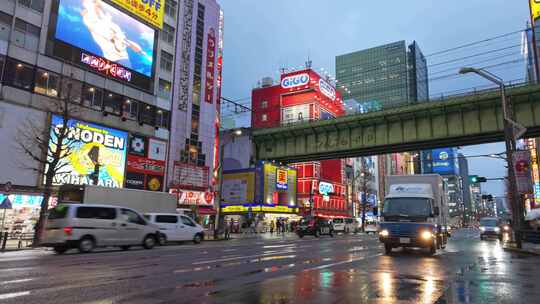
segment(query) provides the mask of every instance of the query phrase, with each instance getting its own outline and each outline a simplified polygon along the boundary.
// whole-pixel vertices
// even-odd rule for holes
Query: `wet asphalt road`
[[[433,256],[413,250],[397,251],[390,256],[385,255],[375,236],[353,235],[315,238],[307,237],[301,240],[292,236],[268,239],[262,237],[224,242],[207,242],[201,245],[186,244],[162,247],[151,250],[133,249],[129,251],[107,250],[85,255],[75,253],[58,256],[49,251],[40,250],[0,253],[0,303],[248,303],[538,303],[540,296],[540,257],[520,255],[503,251],[498,241],[479,241],[477,231],[463,230],[455,233],[446,249]]]

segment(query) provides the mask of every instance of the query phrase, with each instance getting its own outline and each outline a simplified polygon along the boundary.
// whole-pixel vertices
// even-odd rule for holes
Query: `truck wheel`
[[[385,252],[385,254],[389,255],[390,253],[391,255],[392,250],[392,246],[389,244],[384,244]]]
[[[78,249],[80,253],[88,253],[92,251],[95,247],[95,242],[93,238],[89,236],[85,236],[80,240],[78,245]]]
[[[156,240],[154,236],[152,235],[148,235],[144,238],[142,246],[146,249],[151,249],[155,246],[156,242]]]

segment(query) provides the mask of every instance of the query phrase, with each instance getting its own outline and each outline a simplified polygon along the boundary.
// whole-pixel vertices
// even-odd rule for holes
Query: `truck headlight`
[[[385,237],[389,236],[389,231],[385,229],[383,231],[382,229],[379,233],[379,234],[381,237]]]
[[[485,227],[480,227],[480,231],[485,231]]]
[[[494,230],[495,232],[499,232],[500,230],[500,228],[499,227],[495,227]]]
[[[509,226],[506,225],[502,228],[506,231],[510,230],[509,229]]]
[[[421,233],[421,238],[424,240],[428,240],[432,238],[433,236],[433,234],[429,231],[424,231],[422,232]]]

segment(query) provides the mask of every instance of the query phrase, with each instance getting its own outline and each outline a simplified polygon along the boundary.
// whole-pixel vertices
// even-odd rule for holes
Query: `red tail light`
[[[63,230],[65,234],[70,236],[71,235],[72,235],[73,228],[71,227],[64,227]]]
[[[315,226],[315,220],[310,220],[308,225],[311,227]]]

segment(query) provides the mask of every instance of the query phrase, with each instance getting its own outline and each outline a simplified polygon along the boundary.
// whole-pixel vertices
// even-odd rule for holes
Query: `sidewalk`
[[[22,240],[20,243],[19,240],[13,239],[8,239],[6,243],[6,248],[5,246],[4,252],[10,251],[23,250],[33,249],[34,248],[30,246],[32,241],[28,241]],[[1,247],[1,242],[0,245],[0,252],[2,252]]]
[[[514,252],[536,255],[540,256],[540,244],[538,244],[523,242],[522,244],[522,248],[520,249],[516,248],[514,243],[507,243],[503,248],[504,250]]]
[[[293,238],[297,238],[297,234],[293,232],[279,233],[281,234],[274,233],[272,234],[268,232],[264,232],[266,233],[237,233],[231,234],[231,240],[252,239],[258,239],[267,240],[278,239]]]

